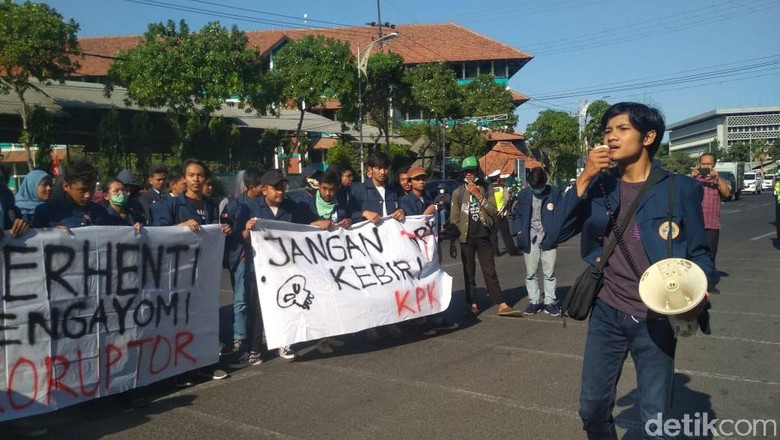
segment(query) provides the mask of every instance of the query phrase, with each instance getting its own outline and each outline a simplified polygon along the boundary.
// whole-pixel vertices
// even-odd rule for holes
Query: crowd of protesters
[[[395,172],[395,182],[390,182],[390,157],[379,151],[368,156],[365,183],[353,183],[356,174],[351,168],[319,170],[309,166],[302,174],[303,190],[288,195],[289,179],[280,171],[248,167],[237,175],[234,191],[219,204],[213,200],[214,178],[205,162],[190,158],[179,167],[151,166],[146,177],[147,189],[129,169],[102,182],[102,195],[96,199],[97,169],[87,160],[74,160],[65,168],[60,188],[47,173],[38,170],[28,173],[15,198],[8,188],[0,183],[0,213],[4,230],[21,237],[29,227],[70,229],[94,225],[126,225],[135,227],[180,226],[196,231],[206,224],[219,224],[226,237],[224,267],[229,271],[233,295],[232,341],[224,342],[221,352],[230,358],[226,364],[235,369],[264,363],[264,329],[249,237],[258,218],[312,225],[327,230],[347,228],[358,222],[403,221],[406,215],[434,215],[440,240],[450,238],[449,253],[453,259],[460,254],[463,270],[467,317],[480,315],[475,267],[478,259],[488,295],[500,316],[529,316],[543,311],[554,317],[561,314],[556,295],[556,250],[558,243],[583,230],[583,258],[593,266],[606,239],[612,239],[615,219],[589,215],[605,196],[594,186],[622,181],[624,186],[611,197],[628,206],[652,172],[667,177],[651,159],[664,132],[663,121],[656,111],[640,104],[622,103],[610,108],[602,122],[608,149],[590,153],[584,173],[563,192],[548,184],[546,171],[538,167],[521,176],[528,184],[516,192],[498,170],[486,178],[474,156],[463,159],[460,179],[451,195],[442,183],[434,194],[426,194],[427,171],[417,166]],[[639,375],[643,420],[649,413],[644,406],[665,413],[669,407],[674,360],[675,340],[667,319],[648,312],[639,299],[636,289],[639,273],[627,269],[625,252],[614,252],[606,269],[604,288],[599,293],[586,344],[580,412],[590,436],[615,438],[612,411],[615,385],[627,352],[631,352],[638,367],[648,365]],[[504,296],[495,267],[499,233],[510,256],[524,255],[529,303],[524,313],[514,309]],[[679,256],[695,259],[709,273],[713,270],[700,211],[680,208],[685,220],[680,236]],[[637,223],[632,227],[630,249],[644,256],[638,263],[644,268],[664,255],[665,240]],[[460,328],[440,315],[415,320],[415,329],[424,337]],[[702,189],[693,179],[680,178],[672,189],[680,193],[674,203],[696,206]],[[387,337],[398,339],[406,336],[398,325],[392,324],[362,332],[370,343]],[[315,345],[321,353],[330,353],[345,342],[335,338],[324,338]],[[196,372],[215,381],[229,376],[223,370],[214,366]],[[280,347],[278,356],[289,361],[297,358],[296,347]],[[659,198],[667,195],[668,179],[653,187]],[[192,385],[189,373],[175,379],[178,386]],[[618,164],[619,171],[604,173],[611,161]],[[606,368],[614,374],[605,378],[599,373]],[[625,316],[630,316],[633,328],[626,328]],[[543,276],[542,287],[537,274],[540,264]]]

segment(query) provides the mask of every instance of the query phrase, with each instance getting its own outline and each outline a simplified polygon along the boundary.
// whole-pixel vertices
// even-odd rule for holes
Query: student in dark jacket
[[[381,223],[383,217],[389,216],[401,222],[404,217],[404,212],[399,203],[400,196],[396,190],[386,184],[390,161],[389,157],[384,152],[373,152],[367,160],[368,180],[361,184],[356,183],[351,186],[351,194],[355,209],[351,219],[356,223],[364,220],[368,220],[375,224]],[[397,325],[393,324],[386,327],[391,337],[398,339],[404,337],[403,333]],[[382,338],[376,329],[367,329],[366,338],[371,342],[377,342]]]
[[[104,184],[105,192],[104,191],[105,207],[109,215],[123,222],[127,225],[133,226],[138,233],[144,223],[143,218],[138,218],[136,213],[133,213],[126,209],[129,195],[122,182],[117,179],[111,179]]]
[[[244,239],[244,226],[251,217],[250,211],[247,205],[251,200],[262,196],[261,178],[263,173],[257,166],[249,166],[240,173],[243,180],[240,185],[246,190],[233,197],[226,204],[221,214],[221,221],[232,226],[234,231],[226,238],[225,249],[225,266],[230,273],[231,284],[233,289],[233,352],[238,354],[238,361],[230,366],[234,368],[240,368],[262,364],[262,358],[259,351],[253,352],[247,352],[247,324],[248,320],[246,279],[247,262],[251,260],[251,248],[248,241]]]
[[[98,225],[125,225],[126,223],[120,219],[110,216],[104,207],[92,201],[98,177],[98,173],[95,167],[85,159],[79,159],[69,163],[64,172],[62,186],[63,194],[36,208],[33,218],[33,227],[40,228],[63,226],[69,228]]]
[[[250,213],[250,218],[245,224],[243,235],[245,240],[250,241],[250,232],[254,227],[257,218],[296,223],[305,223],[305,219],[301,215],[301,210],[298,203],[286,196],[288,181],[279,170],[273,169],[264,173],[261,180],[262,195],[247,202]],[[250,310],[248,322],[249,349],[250,353],[260,354],[262,350],[263,326],[255,272],[250,253],[247,254],[247,267],[245,273],[245,281],[247,294],[250,304]],[[279,349],[279,357],[288,360],[295,360],[296,354],[290,346],[286,346]]]
[[[351,226],[352,207],[348,204],[347,199],[341,191],[341,177],[338,171],[329,169],[323,173],[320,177],[318,189],[315,193],[313,197],[308,197],[299,201],[301,209],[301,214],[303,222],[328,230],[332,230],[338,227],[347,228]]]
[[[12,236],[17,237],[23,235],[29,229],[29,225],[23,218],[21,211],[16,207],[14,195],[6,185],[7,179],[4,171],[0,167],[0,222],[2,222],[2,228],[0,228],[0,240],[4,237],[4,230],[10,230]]]
[[[554,212],[561,198],[560,190],[547,184],[547,175],[540,166],[529,170],[527,177],[528,186],[521,191],[513,208],[512,217],[512,229],[515,233],[518,249],[523,253],[526,270],[526,287],[529,299],[529,304],[523,314],[529,316],[543,311],[552,316],[560,316],[560,310],[556,303],[555,291],[557,282],[555,271],[557,252],[557,238],[554,233]],[[544,300],[542,305],[540,295],[539,281],[537,274],[540,263],[544,274]]]
[[[401,198],[400,204],[406,216],[421,215],[435,215],[437,211],[437,204],[425,194],[424,190],[427,178],[425,171],[421,166],[415,166],[408,169],[407,174],[411,181],[410,192]],[[449,323],[444,320],[442,314],[440,313],[421,320],[418,324],[420,325],[420,331],[423,335],[430,336],[434,335],[439,331],[455,330],[460,326],[456,323]],[[440,262],[441,260],[441,247],[437,245],[437,253]]]
[[[142,207],[147,224],[151,224],[151,206],[163,200],[163,189],[168,173],[168,169],[163,165],[158,164],[150,166],[147,178],[148,190],[139,196],[139,201]]]
[[[199,231],[202,225],[219,223],[219,217],[216,204],[211,200],[204,197],[203,190],[206,181],[210,174],[208,167],[204,162],[194,159],[188,159],[182,166],[182,171],[186,184],[186,190],[176,198],[168,198],[165,203],[157,203],[162,209],[155,209],[153,216],[153,226],[183,226],[188,228],[192,231]],[[228,377],[227,373],[220,369],[208,367],[200,370],[201,375],[215,380],[219,380]],[[227,236],[231,234],[232,230],[231,226],[227,224],[222,224],[222,232]],[[177,380],[179,385],[187,384],[181,376]]]

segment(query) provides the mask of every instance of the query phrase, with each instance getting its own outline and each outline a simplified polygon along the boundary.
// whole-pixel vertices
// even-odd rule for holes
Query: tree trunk
[[[298,124],[296,131],[296,142],[292,149],[293,151],[297,146],[299,157],[299,163],[303,164],[303,155],[300,147],[301,143],[301,139],[302,127],[305,115],[305,109],[299,107],[300,111],[300,116]],[[285,168],[284,172],[286,175],[287,171]],[[308,157],[308,152],[306,152],[306,153]],[[292,155],[290,154],[288,157]]]
[[[34,158],[32,154],[29,140],[28,123],[28,108],[24,96],[24,90],[15,87],[14,90],[21,103],[21,114],[23,127],[22,132],[21,141],[26,154],[26,160],[28,168],[28,171],[32,171],[35,165]]]

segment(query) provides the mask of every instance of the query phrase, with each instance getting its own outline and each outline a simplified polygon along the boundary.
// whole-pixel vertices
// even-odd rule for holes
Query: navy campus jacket
[[[401,208],[406,216],[423,215],[423,213],[427,207],[434,203],[428,196],[424,194],[422,199],[413,193],[412,191],[400,198],[399,204]]]
[[[300,222],[308,224],[321,219],[320,218],[316,206],[316,194],[314,196],[302,198],[298,200],[298,209],[300,209]],[[345,193],[339,192],[336,196],[335,218],[328,219],[334,222],[339,222],[345,219],[351,219],[352,217],[354,208],[349,203]]]
[[[382,215],[382,203],[384,203],[386,208],[387,214],[390,215],[400,207],[399,202],[399,193],[391,186],[385,184],[385,199],[383,199],[371,180],[361,183],[353,183],[350,187],[351,197],[354,201],[355,212],[352,215],[353,222],[359,222],[366,219],[362,216],[363,211],[372,211]]]
[[[236,198],[231,197],[221,214],[222,221],[231,225],[232,233],[226,237],[223,266],[233,272],[236,270],[243,254],[245,253],[247,244],[242,235],[247,222],[251,217],[250,211],[247,203],[251,200],[246,198],[246,193],[242,193]]]
[[[525,253],[529,253],[531,249],[530,235],[533,210],[533,200],[534,196],[531,187],[526,187],[520,192],[511,212],[511,229],[516,239],[517,247]],[[557,247],[557,242],[554,232],[555,227],[554,220],[554,214],[561,200],[561,191],[557,188],[547,185],[541,199],[541,222],[545,233],[540,246],[542,250],[549,250]]]
[[[219,222],[218,211],[217,205],[210,199],[204,198],[206,214],[206,221],[202,222],[201,218],[197,213],[195,209],[187,200],[183,193],[176,197],[170,197],[152,205],[152,226],[173,226],[192,219],[202,224],[215,224]]]
[[[84,208],[78,206],[70,201],[67,194],[62,195],[38,206],[35,211],[33,217],[33,223],[30,227],[37,228],[43,228],[54,227],[62,225],[72,229],[87,226],[112,225],[128,225],[127,221],[118,216],[111,216],[104,206],[91,202]]]
[[[6,185],[0,184],[0,206],[2,209],[2,230],[10,230],[14,220],[18,218],[22,219],[23,217],[21,212],[16,205],[14,195]]]
[[[567,192],[559,205],[555,217],[555,228],[559,244],[581,232],[581,256],[590,266],[596,266],[603,253],[604,238],[608,232],[609,218],[605,204],[605,191],[611,208],[618,211],[620,198],[620,178],[617,168],[600,174],[589,186],[583,196],[579,198],[575,188]],[[703,187],[691,177],[677,174],[674,180],[672,212],[672,222],[677,226],[678,234],[672,240],[672,257],[690,259],[701,267],[711,285],[713,279],[714,267],[705,233],[702,207]],[[667,258],[667,239],[662,226],[668,220],[670,173],[662,169],[662,177],[653,184],[641,200],[634,215],[648,260],[652,264]],[[703,333],[709,333],[708,314],[706,310],[699,319]],[[653,161],[651,174],[661,166],[659,161]]]

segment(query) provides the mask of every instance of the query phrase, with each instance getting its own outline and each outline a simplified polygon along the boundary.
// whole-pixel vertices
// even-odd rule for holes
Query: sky
[[[380,0],[381,21],[399,24],[455,23],[533,55],[533,59],[510,79],[509,87],[532,98],[518,108],[518,128],[521,132],[546,108],[575,114],[584,102],[605,98],[608,102],[635,101],[659,107],[669,124],[719,108],[780,106],[780,0],[511,0],[500,2],[478,2],[471,0]],[[226,26],[236,25],[243,30],[352,26],[363,26],[366,22],[377,21],[377,2],[372,0],[288,0],[282,1],[220,0],[48,0],[49,4],[66,18],[74,18],[80,25],[79,36],[110,36],[143,34],[149,23],[185,19],[192,29],[198,29],[208,22],[217,20]]]

